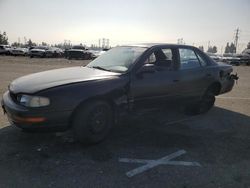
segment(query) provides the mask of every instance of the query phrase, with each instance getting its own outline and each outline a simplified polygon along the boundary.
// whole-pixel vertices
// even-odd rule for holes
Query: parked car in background
[[[105,48],[101,50],[89,50],[90,54],[91,52],[92,54],[93,59],[94,59],[107,52],[109,49]]]
[[[104,54],[94,60],[85,67],[75,67],[52,70],[33,74],[22,77],[15,80],[10,84],[7,92],[3,95],[2,102],[3,109],[11,123],[25,130],[38,130],[51,128],[64,130],[72,128],[76,136],[81,142],[96,143],[104,139],[109,132],[112,126],[122,115],[145,109],[159,107],[163,105],[167,106],[171,103],[183,105],[188,113],[195,114],[205,113],[214,106],[215,96],[231,91],[234,85],[234,80],[238,79],[237,75],[232,74],[233,66],[222,63],[217,63],[200,50],[192,46],[168,44],[144,44],[140,45],[121,46],[113,48]]]
[[[59,48],[54,47],[50,47],[49,49],[48,47],[48,51],[47,49],[45,53],[46,55],[44,56],[49,57],[62,57],[63,55],[63,50]]]
[[[238,58],[239,58],[239,65],[250,65],[250,55],[244,54],[236,54],[238,55],[234,55]]]
[[[11,55],[16,56],[27,56],[29,51],[28,48],[13,48],[11,51]]]
[[[7,45],[0,45],[0,55],[11,55],[11,50],[12,50],[11,46]]]
[[[70,49],[65,51],[65,57],[68,59],[93,59],[94,57],[93,53],[92,53],[85,48],[85,47],[81,45],[77,45],[75,46],[74,46]]]
[[[222,57],[221,55],[213,53],[206,53],[207,55],[215,61],[217,62],[221,62],[223,58]]]
[[[100,51],[98,50],[88,50],[88,52],[92,54],[91,57],[92,55],[92,59],[94,59],[98,57],[99,57]]]
[[[34,46],[36,47],[32,47],[29,52],[29,54],[30,58],[37,57],[46,57],[46,51],[50,48],[46,46]]]
[[[241,53],[243,54],[250,55],[250,49],[246,49]]]
[[[246,49],[242,52],[241,57],[242,64],[243,63],[247,64],[245,65],[250,65],[250,49]]]
[[[30,48],[29,54],[30,58],[37,57],[43,57],[41,58],[48,57],[61,57],[63,55],[63,51],[61,49],[53,47],[41,46],[37,46],[35,47],[31,47],[31,50]]]
[[[236,54],[226,53],[224,54],[223,55],[223,62],[227,63],[227,64],[239,66],[241,63],[239,56],[238,58]]]

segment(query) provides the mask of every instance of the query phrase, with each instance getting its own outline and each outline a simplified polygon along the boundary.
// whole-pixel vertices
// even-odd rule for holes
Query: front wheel
[[[76,137],[81,143],[93,144],[101,141],[106,137],[110,130],[113,124],[113,116],[112,109],[109,104],[103,101],[93,101],[95,102],[90,102],[78,108],[74,117],[73,122],[73,130]]]

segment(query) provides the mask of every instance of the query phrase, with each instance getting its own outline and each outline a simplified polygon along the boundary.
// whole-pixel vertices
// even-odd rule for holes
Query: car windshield
[[[93,61],[86,66],[89,67],[101,69],[109,71],[118,72],[126,72],[129,68],[135,61],[147,48],[139,47],[117,47],[110,49],[110,50],[103,54]]]

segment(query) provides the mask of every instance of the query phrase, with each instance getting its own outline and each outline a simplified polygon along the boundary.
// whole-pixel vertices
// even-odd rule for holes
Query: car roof
[[[123,46],[139,47],[143,47],[145,48],[158,47],[168,46],[171,47],[187,47],[191,48],[189,47],[193,48],[193,46],[180,44],[166,43],[138,43],[140,44],[136,44],[122,45]]]

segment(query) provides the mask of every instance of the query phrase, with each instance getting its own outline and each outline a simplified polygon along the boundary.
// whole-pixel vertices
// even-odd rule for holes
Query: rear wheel
[[[97,143],[101,141],[106,137],[110,130],[113,124],[113,115],[112,110],[109,104],[103,101],[95,101],[90,103],[86,104],[78,109],[74,117],[73,122],[73,130],[76,137],[81,143],[85,143],[90,144]]]
[[[186,109],[186,113],[189,115],[195,115],[202,114],[207,112],[214,106],[215,100],[215,95],[212,89],[208,89],[199,101],[194,104],[190,105],[188,105]]]

